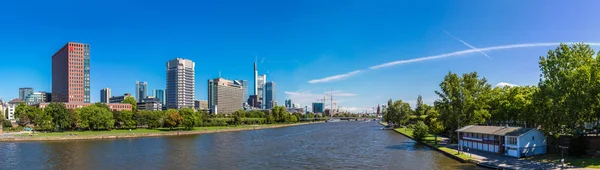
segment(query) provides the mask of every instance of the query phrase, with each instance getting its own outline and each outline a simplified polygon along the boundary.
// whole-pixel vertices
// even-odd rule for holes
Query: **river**
[[[330,122],[281,128],[234,132],[181,136],[104,140],[59,141],[0,143],[0,169],[429,169],[480,169],[472,164],[460,163],[395,132],[387,130],[380,130],[381,126],[375,122]]]

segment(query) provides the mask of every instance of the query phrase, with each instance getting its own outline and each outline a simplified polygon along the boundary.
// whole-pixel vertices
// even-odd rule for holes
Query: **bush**
[[[12,124],[10,120],[6,119],[4,119],[3,124],[4,127],[12,127]]]
[[[418,121],[416,125],[414,126],[414,130],[413,135],[414,139],[418,141],[422,141],[428,134],[429,130],[428,131],[428,126],[423,122],[422,121]]]

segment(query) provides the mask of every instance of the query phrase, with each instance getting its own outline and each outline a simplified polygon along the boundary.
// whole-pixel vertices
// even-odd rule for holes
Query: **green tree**
[[[71,125],[68,119],[68,115],[66,107],[64,103],[50,102],[52,103],[48,104],[44,109],[45,114],[50,115],[53,119],[53,124],[57,126],[60,131],[62,131],[70,127]]]
[[[388,100],[388,105],[386,113],[386,118],[391,124],[389,125],[399,125],[406,124],[412,111],[409,104],[400,100],[398,100],[392,103],[390,98],[389,102]]]
[[[179,109],[179,114],[181,115],[183,119],[182,124],[183,125],[185,129],[189,130],[193,129],[193,127],[199,124],[201,118],[196,113],[193,109],[189,108]]]
[[[233,115],[233,124],[236,125],[240,125],[242,121],[242,118],[238,115]]]
[[[18,104],[15,109],[14,115],[15,116],[13,117],[20,118],[22,114],[23,115],[27,114],[27,113],[30,109],[31,107],[27,105],[23,102],[22,102]]]
[[[39,130],[44,130],[49,131],[47,130],[52,130],[54,126],[53,117],[49,114],[45,112],[38,108],[34,108],[32,112],[33,113],[35,114],[34,118],[33,122],[34,121]]]
[[[160,125],[163,125],[166,118],[167,117],[166,112],[162,111],[153,111],[146,115],[147,116],[146,119],[148,122],[148,127],[151,128],[158,128],[162,126]]]
[[[115,121],[112,112],[103,107],[100,107],[96,105],[92,105],[84,107],[83,107],[76,110],[81,120],[80,126],[81,128],[94,130],[107,129],[109,130],[114,127],[114,123]]]
[[[128,128],[135,128],[135,127],[137,124],[134,118],[134,113],[131,111],[127,110],[123,110],[123,111],[116,112],[117,114],[117,116],[115,116],[117,124],[119,124],[123,127]]]
[[[565,132],[577,136],[579,131],[583,130],[585,123],[593,122],[598,120],[600,116],[600,58],[588,44],[577,43],[570,46],[562,44],[554,50],[550,50],[547,55],[540,57],[539,65],[541,72],[539,86],[539,93],[535,97],[536,101],[534,105],[539,106],[540,114],[544,114],[544,120],[539,122],[542,126],[543,130],[555,135],[560,133],[562,126],[565,126]]]
[[[413,136],[415,140],[420,141],[424,140],[427,136],[429,131],[428,127],[424,122],[420,121],[418,121],[415,125],[414,127]]]
[[[19,125],[24,126],[25,126],[32,122],[35,118],[35,116],[40,115],[36,113],[33,113],[34,109],[34,107],[26,105],[24,102],[20,102],[15,109],[15,113],[14,116],[19,119],[18,121]]]
[[[132,110],[133,112],[137,112],[137,103],[136,99],[132,96],[129,96],[127,97],[121,102],[127,104],[131,104],[132,106]]]
[[[183,117],[180,115],[178,111],[173,109],[170,109],[166,111],[167,115],[167,117],[165,121],[165,124],[171,129],[173,129],[173,127],[178,127],[181,123],[183,121]]]
[[[10,120],[6,119],[4,119],[3,122],[3,126],[6,127],[12,127],[12,124]]]
[[[148,125],[148,119],[151,115],[149,114],[152,114],[152,111],[146,110],[140,110],[134,113],[133,114],[133,119],[135,120],[136,124],[136,128],[141,126]]]
[[[423,105],[422,96],[420,95],[418,95],[417,102],[416,101],[415,116],[418,118],[416,119],[420,119],[422,115],[425,115],[425,109],[423,107],[424,103]]]
[[[455,133],[458,127],[483,123],[491,116],[488,110],[490,108],[489,103],[491,92],[491,86],[484,77],[480,79],[477,73],[475,72],[463,74],[462,77],[450,72],[445,76],[444,80],[440,85],[441,91],[434,91],[440,98],[434,102],[435,107],[439,113],[444,125],[448,131],[448,133],[453,141],[457,141],[457,137]]]
[[[73,109],[68,109],[67,112],[67,117],[66,121],[67,125],[66,127],[71,129],[72,130],[76,128],[81,121],[81,120],[77,112]]]
[[[267,124],[271,124],[275,123],[275,118],[271,115],[267,115],[266,118],[266,120],[265,120]]]

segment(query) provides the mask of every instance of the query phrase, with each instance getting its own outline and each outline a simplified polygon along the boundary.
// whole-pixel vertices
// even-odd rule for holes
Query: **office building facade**
[[[285,100],[284,106],[287,108],[292,108],[292,103],[291,99],[286,99],[288,100]]]
[[[161,103],[162,104],[164,105],[165,103],[165,94],[164,90],[159,89],[155,89],[157,90],[154,90],[154,97],[158,99]]]
[[[149,96],[145,98],[141,100],[143,101],[137,103],[137,108],[138,110],[142,110],[157,111],[162,110],[163,107],[159,99],[154,97],[155,96]]]
[[[40,92],[42,96],[43,102],[51,102],[52,97],[52,93],[43,91],[40,91]]]
[[[318,103],[312,103],[312,107],[313,113],[324,113],[324,103],[316,102]]]
[[[259,106],[255,106],[255,107],[263,109],[266,107],[266,103],[264,101],[265,94],[264,91],[266,83],[266,74],[265,76],[264,74],[260,76],[259,75],[257,84],[258,84],[257,90],[257,94],[258,100],[257,99],[258,105]]]
[[[187,59],[177,58],[167,62],[166,98],[166,109],[194,108],[195,82],[195,63]]]
[[[243,103],[241,102],[243,97],[243,87],[234,83],[233,81],[221,78],[217,78],[212,80],[208,80],[208,106],[212,114],[223,113],[229,114],[234,112],[243,108]]]
[[[247,103],[248,97],[249,99],[248,92],[248,81],[246,80],[236,80],[233,82],[237,85],[242,86],[243,90],[243,94],[242,101],[240,102],[244,103]]]
[[[19,99],[23,101],[25,101],[28,96],[33,93],[33,88],[26,87],[24,88],[19,88]]]
[[[52,102],[83,103],[90,103],[90,47],[88,44],[69,42],[65,45],[52,56]]]
[[[276,86],[275,82],[267,82],[264,87],[264,92],[265,94],[264,101],[266,104],[265,109],[270,109],[276,106],[277,106],[276,99]]]
[[[121,103],[123,102],[125,98],[129,97],[132,95],[129,93],[125,93],[124,95],[120,96],[114,96],[109,98],[109,103]]]
[[[197,110],[208,110],[208,100],[195,100],[195,103],[194,108]]]
[[[103,88],[105,89],[101,89],[100,94],[100,102],[103,103],[110,103],[109,100],[111,96],[111,89],[109,88]]]
[[[136,81],[136,98],[137,102],[142,102],[142,100],[146,98],[148,93],[147,92],[147,82],[144,82]]]
[[[46,98],[45,92],[43,95],[41,92],[35,92],[30,94],[25,98],[24,102],[28,105],[33,105],[45,102]]]

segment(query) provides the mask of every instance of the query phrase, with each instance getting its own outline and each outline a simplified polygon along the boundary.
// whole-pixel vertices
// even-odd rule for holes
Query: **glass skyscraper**
[[[19,88],[19,99],[23,101],[25,101],[28,96],[33,93],[33,88],[26,87],[28,88]]]
[[[147,82],[142,82],[136,81],[136,96],[135,96],[138,102],[142,102],[147,96]]]
[[[164,105],[165,103],[165,94],[164,90],[160,89],[156,89],[155,91],[154,89],[154,97],[158,99],[161,103],[162,104]]]
[[[270,109],[276,106],[276,84],[273,82],[267,82],[265,85],[264,91],[265,95],[264,100],[266,107],[266,109]]]

